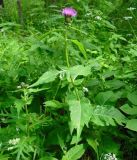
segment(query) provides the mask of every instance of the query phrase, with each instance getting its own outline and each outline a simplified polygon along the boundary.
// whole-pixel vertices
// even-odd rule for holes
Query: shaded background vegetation
[[[77,1],[69,0],[52,1],[42,0],[23,0],[19,3],[15,0],[4,0],[4,6],[0,8],[0,108],[0,159],[5,160],[33,160],[57,160],[75,160],[79,159],[84,160],[92,159],[105,160],[104,155],[109,153],[113,154],[120,160],[137,160],[137,129],[136,125],[137,121],[137,44],[137,0],[81,0]],[[67,28],[68,36],[65,40],[66,27],[64,23],[64,18],[61,14],[62,8],[70,6],[74,8],[78,11],[77,17],[73,19],[73,24]],[[70,68],[66,67],[65,49],[67,41],[67,50],[69,54]],[[77,120],[80,110],[82,110],[82,115],[80,121],[81,125],[77,126]],[[20,138],[20,142],[15,144],[9,140],[19,140],[15,138]],[[79,100],[75,97],[79,94]]]

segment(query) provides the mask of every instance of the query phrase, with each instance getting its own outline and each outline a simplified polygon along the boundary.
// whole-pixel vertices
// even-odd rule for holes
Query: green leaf
[[[33,92],[33,94],[38,92],[42,92],[41,91],[49,89],[50,88],[40,88],[42,89],[36,88],[29,88],[28,91],[31,95]]]
[[[105,136],[104,134],[101,138],[101,141],[99,145],[99,152],[104,153],[113,153],[117,155],[118,153],[119,155],[120,146],[119,142],[118,144],[117,141],[114,141],[116,140],[112,138],[110,134],[108,137],[107,133]],[[112,131],[113,133],[113,130]]]
[[[29,137],[23,137],[19,142],[18,144],[13,147],[15,147],[15,151],[11,153],[16,155],[16,160],[25,159],[27,158],[25,157],[30,157],[30,153],[34,152],[34,146],[33,148],[32,144],[35,138],[33,137],[29,138],[31,137],[27,138]]]
[[[104,22],[105,26],[111,29],[115,30],[117,28],[108,21],[104,20]]]
[[[119,110],[112,106],[97,106],[93,109],[91,121],[97,125],[104,126],[108,126],[110,125],[115,126],[116,124],[116,122],[121,125],[126,122],[126,118]]]
[[[48,132],[46,144],[48,146],[60,145],[62,148],[64,146],[66,139],[67,136],[69,132],[67,131],[70,131],[63,128],[68,128],[66,126],[62,127],[63,126],[59,126],[56,124],[52,130]]]
[[[55,70],[50,70],[52,71],[48,71],[43,74],[35,83],[28,87],[34,87],[44,84],[51,82],[53,82],[56,78],[59,73],[59,71]]]
[[[96,152],[97,158],[98,160],[98,145],[99,145],[96,139],[93,139],[93,137],[88,137],[87,140],[88,144],[92,147],[95,152]]]
[[[58,136],[57,134],[59,144],[62,150],[64,151],[65,145],[64,141],[64,137],[62,137],[62,136],[58,134]]]
[[[126,125],[126,129],[127,127],[129,129],[137,132],[137,119],[130,119],[132,120],[128,120]]]
[[[104,79],[113,77],[115,73],[116,72],[112,71],[109,70],[104,73],[102,74],[104,75],[102,75]]]
[[[81,145],[77,145],[71,148],[62,158],[62,160],[78,160],[80,157],[81,159],[81,157],[84,153],[85,152],[85,148],[83,144],[79,144]]]
[[[127,97],[132,104],[137,105],[137,93],[135,92],[131,93],[130,92],[127,96]]]
[[[76,46],[77,44],[77,46],[85,58],[86,60],[87,58],[87,54],[85,49],[82,43],[77,40],[72,40],[72,41]]]
[[[17,109],[18,117],[20,113],[20,112],[23,108],[25,104],[25,102],[21,99],[16,99],[14,103],[15,107]]]
[[[91,66],[90,65],[86,66],[81,65],[78,65],[74,66],[70,68],[66,71],[67,79],[70,80],[70,77],[75,80],[78,76],[82,76],[86,77],[86,76],[90,75],[91,71]]]
[[[50,100],[52,101],[46,101],[45,103],[46,107],[50,108],[51,109],[59,109],[64,107],[64,105],[58,101],[54,100]]]
[[[137,106],[133,106],[131,107],[127,104],[126,104],[122,106],[121,105],[120,109],[127,114],[132,115],[137,115]]]
[[[0,160],[8,160],[9,159],[8,155],[4,155],[0,154]]]
[[[84,98],[80,100],[74,99],[69,99],[68,101],[70,113],[71,122],[70,123],[71,132],[73,132],[74,129],[78,130],[77,131],[77,141],[80,137],[81,133],[84,126],[84,125],[88,126],[88,122],[90,121],[91,113],[91,106],[89,100],[85,98]]]
[[[42,160],[58,160],[50,155],[47,155],[39,159]]]
[[[114,79],[116,80],[112,80],[106,81],[106,83],[107,87],[112,88],[114,91],[114,89],[118,89],[124,86],[125,84],[125,83],[119,80],[118,80]]]
[[[107,91],[105,92],[100,92],[95,98],[95,99],[97,103],[98,104],[103,105],[115,94],[111,91]]]
[[[74,135],[72,138],[71,143],[69,144],[73,145],[79,143],[82,139],[82,137],[78,139],[80,140],[78,142],[77,139],[77,135]]]

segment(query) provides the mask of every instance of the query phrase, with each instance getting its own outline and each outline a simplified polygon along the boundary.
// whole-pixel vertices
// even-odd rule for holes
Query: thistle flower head
[[[67,17],[75,17],[77,15],[77,11],[75,9],[71,8],[64,8],[62,11],[62,15],[66,16]]]

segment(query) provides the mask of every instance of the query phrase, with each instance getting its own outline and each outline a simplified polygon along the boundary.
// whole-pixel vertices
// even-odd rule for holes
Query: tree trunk
[[[4,7],[4,1],[2,0],[0,0],[0,6]]]
[[[22,26],[24,24],[23,17],[22,9],[22,5],[21,0],[17,0],[17,4],[18,12],[19,22]]]

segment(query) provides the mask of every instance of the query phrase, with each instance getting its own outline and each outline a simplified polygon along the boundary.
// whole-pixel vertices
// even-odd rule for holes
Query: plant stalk
[[[68,27],[66,27],[65,38],[65,54],[67,67],[70,68],[69,58],[68,47],[67,41],[68,37],[67,31],[68,29]],[[78,91],[74,83],[72,76],[70,74],[70,79],[72,84],[74,88],[74,90],[78,101],[79,100],[80,102],[80,99]]]

